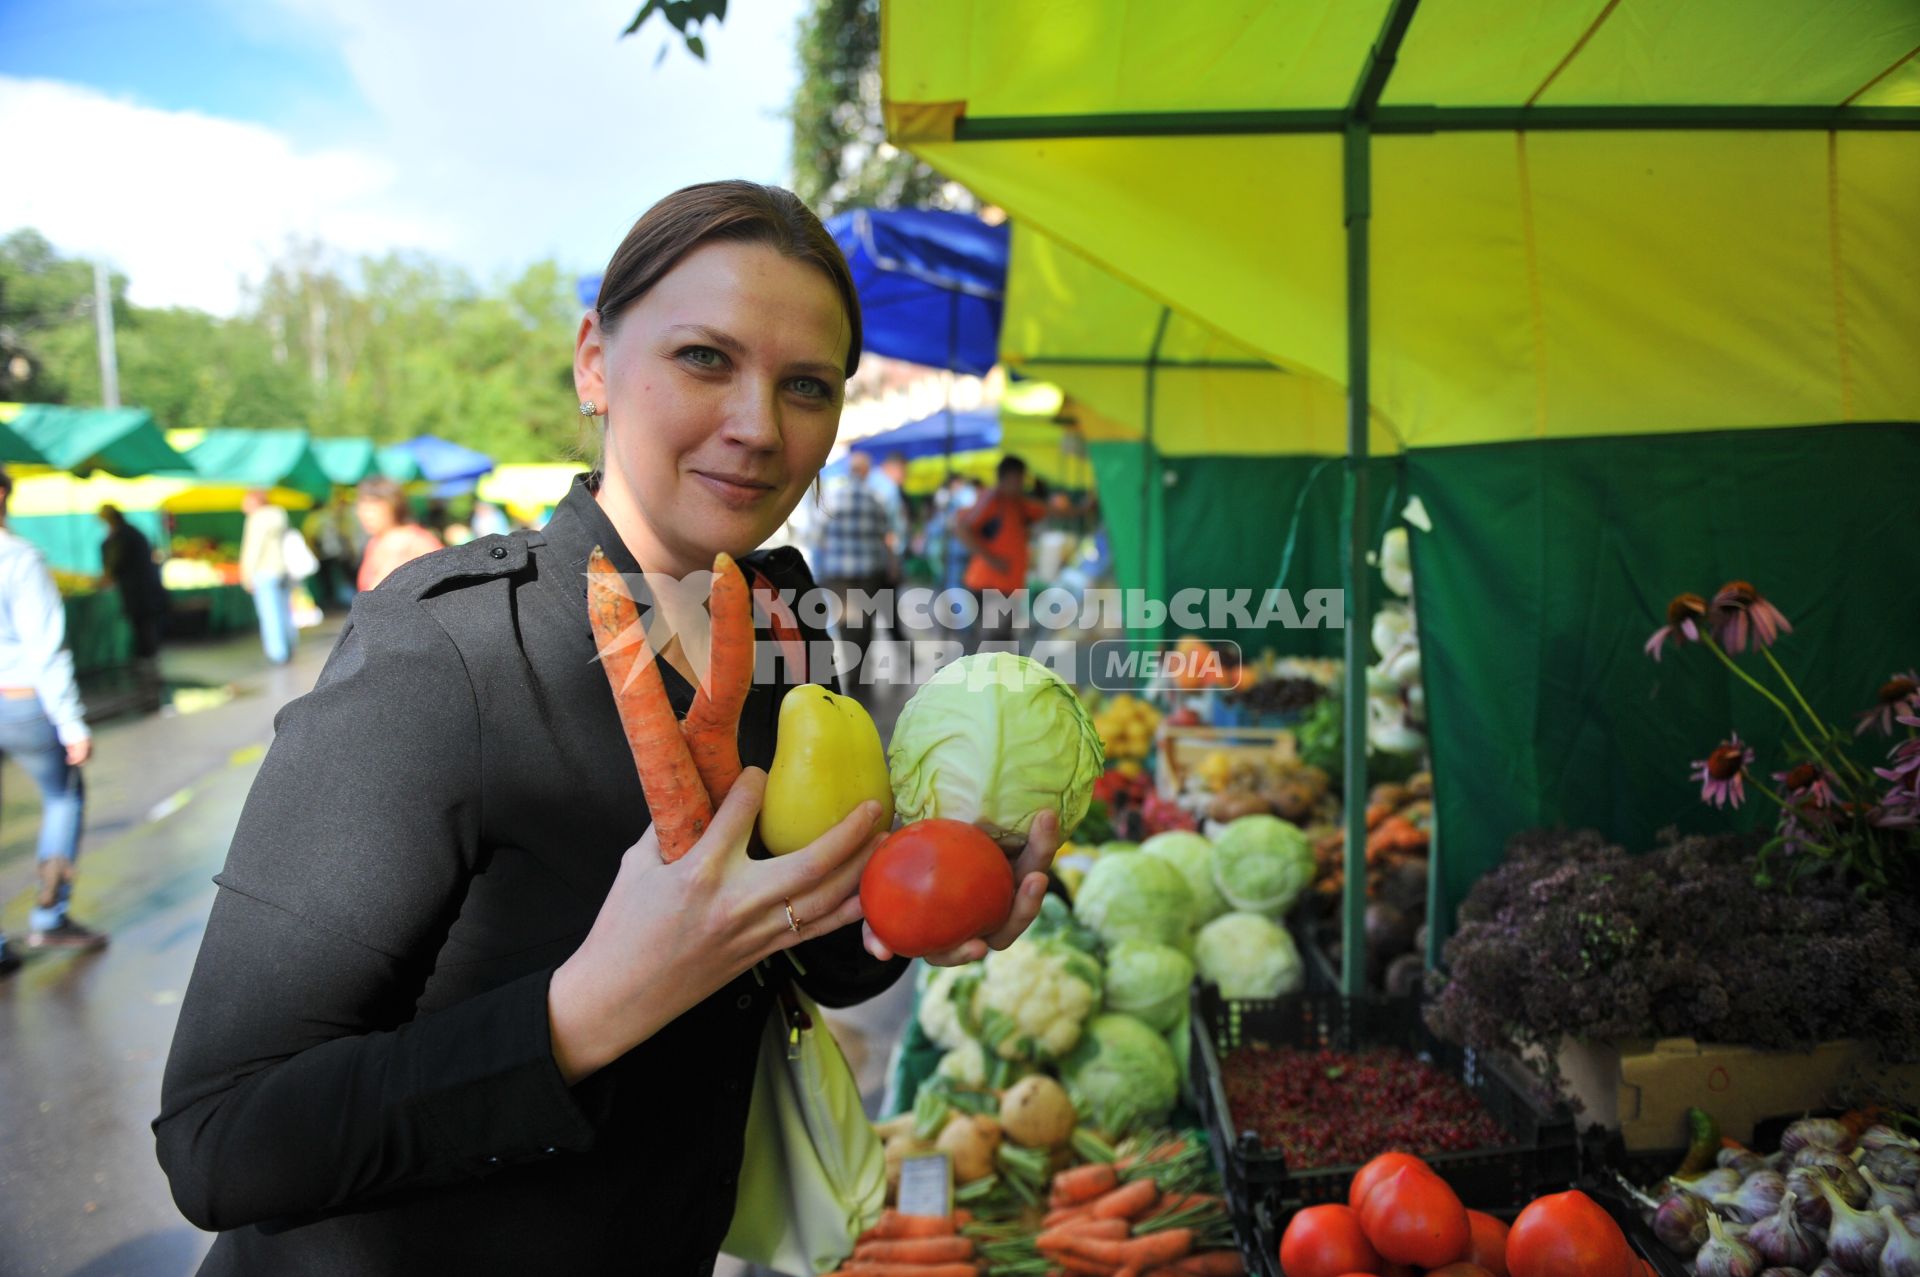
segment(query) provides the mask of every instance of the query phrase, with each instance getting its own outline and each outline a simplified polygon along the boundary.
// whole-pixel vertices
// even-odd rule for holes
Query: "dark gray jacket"
[[[237,829],[173,1043],[154,1132],[175,1199],[192,1223],[221,1232],[202,1274],[621,1273],[708,1274],[730,1217],[753,1065],[772,992],[744,975],[610,1067],[569,1090],[552,1062],[545,996],[550,974],[584,939],[625,852],[650,821],[586,617],[584,565],[601,543],[624,571],[638,570],[586,487],[576,486],[543,532],[485,538],[411,562],[360,599],[314,692],[287,706]],[[806,989],[826,1005],[846,1005],[881,992],[905,967],[872,961],[852,928],[801,947]],[[755,686],[742,718],[742,760],[768,766],[781,687]],[[806,588],[799,555],[775,550],[749,559],[779,587]],[[691,691],[669,670],[668,691],[683,714]]]

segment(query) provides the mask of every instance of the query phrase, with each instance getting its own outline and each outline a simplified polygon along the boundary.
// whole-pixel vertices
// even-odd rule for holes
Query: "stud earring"
[[[578,412],[585,417],[593,417],[599,415],[599,409],[593,401],[589,400],[582,400],[578,407]]]

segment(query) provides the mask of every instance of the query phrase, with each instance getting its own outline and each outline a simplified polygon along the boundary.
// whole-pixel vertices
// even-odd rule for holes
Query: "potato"
[[[1008,1139],[1023,1147],[1052,1149],[1066,1145],[1076,1125],[1075,1110],[1064,1088],[1052,1078],[1036,1074],[1023,1079],[1005,1092],[1001,1099],[1000,1120]]]
[[[1002,1137],[1001,1126],[992,1117],[955,1114],[943,1129],[935,1143],[935,1150],[947,1154],[951,1160],[955,1184],[966,1184],[995,1172],[995,1156]]]

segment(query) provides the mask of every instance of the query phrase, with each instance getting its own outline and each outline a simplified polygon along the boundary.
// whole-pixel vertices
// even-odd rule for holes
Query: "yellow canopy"
[[[127,480],[98,472],[85,480],[66,473],[55,472],[26,475],[16,481],[8,512],[17,517],[97,513],[101,504],[113,504],[125,512],[162,511],[175,514],[235,512],[241,510],[244,497],[253,488],[235,485],[210,484],[200,480],[169,476],[146,476]],[[269,500],[290,510],[306,510],[314,504],[312,496],[294,489],[270,488]]]
[[[1391,10],[1405,33],[1371,122],[1370,395],[1378,449],[1534,438],[1912,418],[1920,413],[1920,238],[1913,229],[1920,184],[1920,12],[1910,0],[1618,1],[1496,0],[1258,0],[1226,10],[1065,0],[1038,9],[1006,0],[886,0],[883,57],[887,117],[892,138],[1010,212],[1018,226],[1067,243],[1121,284],[1291,373],[1347,384],[1346,110]],[[1081,323],[1112,344],[1140,347],[1141,306],[1078,305]],[[1338,449],[1313,388],[1300,386],[1296,410],[1281,414],[1305,451]],[[1023,232],[1009,289],[1007,355],[1028,358],[1021,250],[1037,251]],[[1125,396],[1092,385],[1138,375],[1087,370],[1072,377],[1109,416]],[[1178,395],[1179,373],[1161,372],[1156,394]]]
[[[500,465],[479,479],[476,490],[479,499],[494,503],[506,509],[513,518],[522,523],[533,523],[563,499],[577,476],[590,468],[583,462],[527,463]]]

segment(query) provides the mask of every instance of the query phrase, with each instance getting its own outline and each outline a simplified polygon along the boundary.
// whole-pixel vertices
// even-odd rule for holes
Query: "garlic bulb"
[[[1716,1157],[1717,1167],[1736,1170],[1744,1177],[1760,1170],[1771,1169],[1766,1158],[1747,1149],[1746,1148],[1722,1148]]]
[[[1683,1258],[1692,1258],[1709,1236],[1707,1218],[1711,1212],[1705,1200],[1688,1191],[1679,1190],[1663,1200],[1655,1211],[1651,1226],[1656,1236],[1666,1248]]]
[[[1786,1174],[1787,1189],[1795,1198],[1794,1212],[1803,1224],[1823,1231],[1831,1223],[1831,1209],[1820,1189],[1821,1184],[1828,1182],[1828,1177],[1818,1168],[1794,1168]]]
[[[1746,1178],[1734,1193],[1718,1195],[1710,1200],[1726,1217],[1736,1222],[1750,1224],[1776,1212],[1787,1192],[1786,1178],[1778,1172],[1768,1170],[1756,1173]]]
[[[1759,1272],[1758,1277],[1807,1277],[1806,1273],[1801,1269],[1786,1267],[1770,1267]]]
[[[1878,1270],[1880,1277],[1920,1277],[1920,1239],[1892,1208],[1882,1206],[1878,1213],[1887,1230],[1887,1238],[1879,1257]]]
[[[1906,1185],[1886,1183],[1877,1178],[1864,1163],[1859,1171],[1870,1192],[1869,1205],[1874,1208],[1890,1207],[1899,1215],[1911,1214],[1920,1209],[1920,1192]]]
[[[1842,1269],[1830,1257],[1820,1263],[1809,1275],[1809,1277],[1847,1277],[1846,1271]]]
[[[1858,1142],[1859,1147],[1869,1153],[1884,1147],[1901,1147],[1914,1151],[1920,1151],[1920,1140],[1914,1140],[1883,1124],[1878,1124],[1864,1130]]]
[[[1671,1187],[1685,1190],[1709,1199],[1721,1194],[1734,1193],[1746,1179],[1739,1171],[1722,1167],[1690,1177],[1674,1176],[1669,1178],[1668,1183]]]
[[[1829,1257],[1844,1269],[1857,1274],[1870,1274],[1876,1271],[1880,1253],[1887,1241],[1888,1231],[1886,1223],[1880,1216],[1855,1209],[1842,1200],[1829,1181],[1821,1181],[1820,1190],[1827,1197],[1832,1213],[1827,1242]]]
[[[1790,1124],[1783,1132],[1780,1141],[1780,1149],[1792,1155],[1809,1146],[1820,1146],[1844,1152],[1852,1148],[1854,1141],[1846,1126],[1837,1120],[1822,1118],[1805,1118]]]
[[[1873,1150],[1865,1155],[1861,1164],[1883,1182],[1911,1187],[1920,1187],[1920,1152],[1898,1145],[1887,1145]]]
[[[1749,1231],[1746,1239],[1770,1265],[1803,1269],[1816,1263],[1823,1257],[1824,1251],[1813,1231],[1798,1220],[1793,1211],[1794,1195],[1788,1191],[1775,1212],[1757,1220]]]
[[[1710,1214],[1708,1218],[1709,1237],[1696,1256],[1694,1270],[1698,1277],[1755,1277],[1766,1264],[1759,1251],[1745,1240],[1729,1233],[1720,1219]]]

